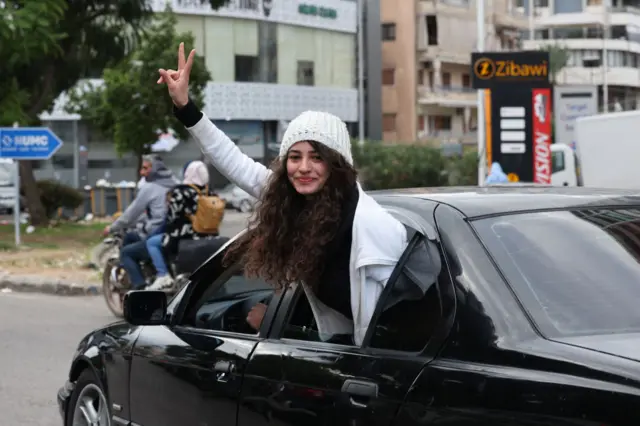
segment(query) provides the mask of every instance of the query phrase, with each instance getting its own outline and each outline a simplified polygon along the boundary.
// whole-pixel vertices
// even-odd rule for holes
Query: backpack
[[[202,234],[214,234],[218,233],[220,224],[224,215],[226,204],[220,197],[212,195],[208,195],[208,187],[206,187],[204,191],[200,191],[195,185],[189,185],[197,191],[199,195],[195,214],[189,216],[194,232]]]

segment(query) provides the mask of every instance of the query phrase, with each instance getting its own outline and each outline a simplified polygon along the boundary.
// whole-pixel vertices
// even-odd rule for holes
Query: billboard
[[[549,78],[549,53],[544,51],[519,51],[517,52],[480,52],[472,53],[471,63],[472,87],[476,89],[490,89],[506,85],[534,87],[550,87]]]
[[[509,86],[485,91],[486,133],[486,150],[488,166],[498,161],[511,181],[519,181],[551,184],[551,153],[550,149],[551,139],[551,88],[507,87]]]
[[[598,95],[596,86],[554,86],[554,115],[555,137],[555,143],[561,143],[572,146],[575,150],[576,144],[574,133],[575,122],[578,118],[598,114]]]

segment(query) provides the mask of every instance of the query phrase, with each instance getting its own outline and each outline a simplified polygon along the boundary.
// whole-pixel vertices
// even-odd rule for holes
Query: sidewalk
[[[77,251],[61,249],[31,249],[29,250],[10,253],[0,253],[0,292],[12,291],[29,292],[37,292],[65,296],[75,296],[102,295],[102,286],[100,271],[83,267],[87,262],[87,253],[78,253]],[[221,231],[223,235],[233,236],[246,226],[249,215],[233,211],[226,211]]]

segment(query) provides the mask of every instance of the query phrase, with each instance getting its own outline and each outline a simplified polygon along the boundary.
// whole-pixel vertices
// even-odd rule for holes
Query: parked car
[[[239,187],[233,184],[229,184],[216,193],[230,206],[235,209],[244,213],[248,213],[254,210],[257,199]]]
[[[169,303],[162,292],[131,292],[126,295],[124,321],[91,332],[78,343],[67,381],[58,393],[59,408],[66,425],[95,424],[165,426],[360,425],[382,426],[453,425],[636,425],[640,420],[640,198],[635,192],[566,188],[506,186],[481,188],[421,189],[376,192],[374,197],[407,227],[411,241],[383,292],[363,344],[355,347],[351,334],[320,336],[303,290],[294,285],[278,296],[264,280],[244,278],[241,264],[222,266],[226,245],[199,268],[188,283]],[[245,322],[250,308],[260,301],[269,305],[257,334]]]

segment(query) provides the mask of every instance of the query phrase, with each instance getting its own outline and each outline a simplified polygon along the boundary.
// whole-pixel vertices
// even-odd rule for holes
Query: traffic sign
[[[47,127],[40,127],[38,128],[0,128],[0,158],[8,158],[18,160],[46,160],[53,156],[60,148],[63,144],[62,140]]]

